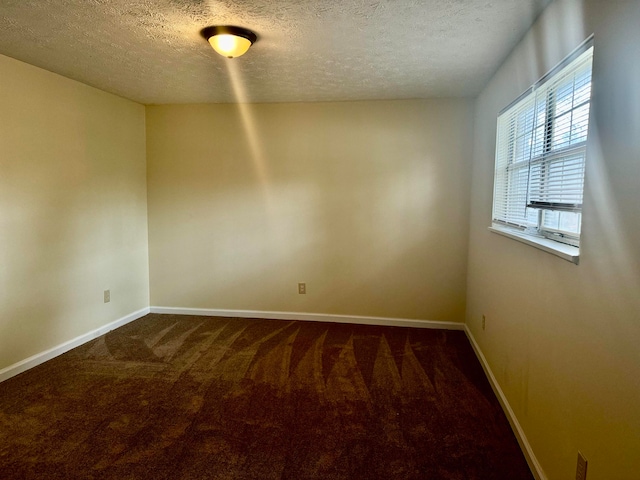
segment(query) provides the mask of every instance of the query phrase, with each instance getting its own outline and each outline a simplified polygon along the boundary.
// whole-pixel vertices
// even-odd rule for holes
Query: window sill
[[[579,262],[579,248],[558,242],[542,237],[524,234],[518,230],[495,225],[488,228],[490,231],[521,242],[549,253],[557,256],[561,258],[577,265]]]

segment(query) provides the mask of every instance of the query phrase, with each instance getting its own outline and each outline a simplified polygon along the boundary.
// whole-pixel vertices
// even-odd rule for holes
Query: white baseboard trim
[[[342,315],[311,313],[243,310],[204,309],[190,308],[151,306],[150,313],[163,314],[190,315],[241,318],[255,318],[285,320],[299,320],[325,322],[388,326],[456,330],[464,330],[464,324],[455,322],[392,318],[349,315]]]
[[[0,382],[4,381],[60,355],[72,349],[126,324],[129,323],[150,313],[149,307],[146,307],[82,335],[50,349],[32,356],[0,370]]]
[[[547,477],[535,455],[531,446],[516,416],[489,365],[483,353],[469,328],[465,323],[464,330],[488,378],[492,388],[498,399],[505,413],[532,473],[537,480],[547,480]]]

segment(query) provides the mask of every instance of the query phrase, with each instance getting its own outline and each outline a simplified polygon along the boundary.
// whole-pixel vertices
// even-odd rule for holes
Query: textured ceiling
[[[253,102],[318,101],[473,96],[478,93],[502,60],[530,26],[548,0],[183,0],[0,0],[0,53],[145,104],[249,101]],[[252,29],[259,39],[244,57],[229,60],[217,55],[198,32],[208,25],[235,25]]]

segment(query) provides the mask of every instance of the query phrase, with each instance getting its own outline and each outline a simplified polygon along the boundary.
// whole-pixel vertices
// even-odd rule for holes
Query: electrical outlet
[[[587,461],[585,457],[580,453],[582,452],[578,452],[577,466],[576,471],[576,480],[586,480],[587,470]]]
[[[298,293],[301,294],[306,294],[306,283],[298,283]]]
[[[104,303],[109,303],[110,301],[110,290],[105,290],[104,293]]]
[[[482,330],[485,330],[486,319],[485,315],[482,315]]]

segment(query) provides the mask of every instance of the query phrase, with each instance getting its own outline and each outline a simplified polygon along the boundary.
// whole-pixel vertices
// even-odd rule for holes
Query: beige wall
[[[144,107],[134,103],[0,55],[0,369],[65,342],[148,305],[148,250],[147,246]],[[111,303],[103,304],[103,292],[111,289]]]
[[[549,479],[574,479],[578,449],[589,459],[588,480],[640,479],[640,91],[640,1],[607,1],[571,2],[563,1],[552,4],[477,100],[470,241],[467,323],[478,341]],[[594,91],[585,195],[583,237],[579,266],[510,239],[490,233],[496,117],[499,111],[589,35],[595,32]],[[482,313],[487,317],[485,332],[480,327]]]
[[[451,321],[464,320],[470,171],[471,102],[464,100],[436,100],[301,104],[148,106],[147,123],[151,305],[159,306],[346,314]],[[297,295],[297,282],[307,282],[308,295]]]

